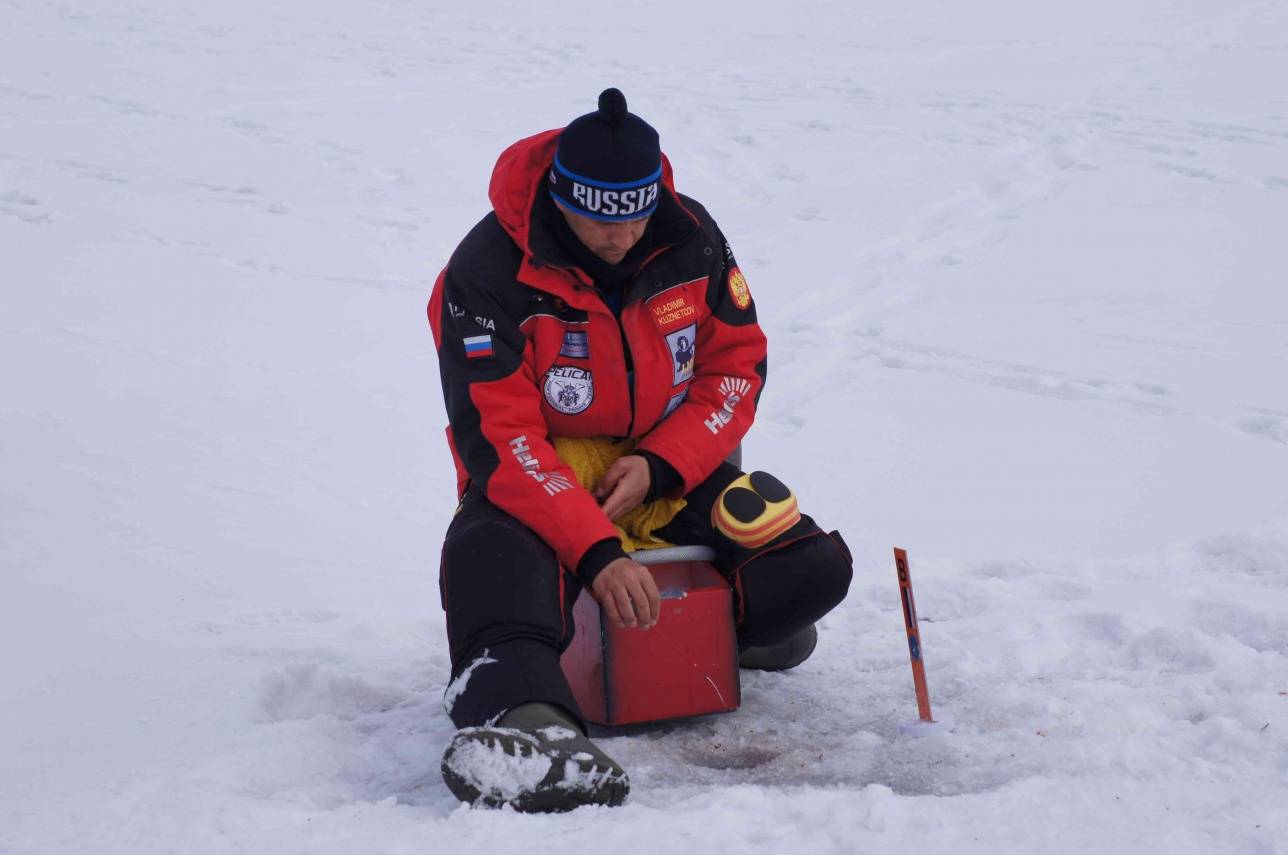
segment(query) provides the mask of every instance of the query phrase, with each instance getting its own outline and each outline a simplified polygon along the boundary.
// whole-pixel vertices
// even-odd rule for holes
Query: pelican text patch
[[[593,381],[591,371],[571,366],[557,366],[547,371],[543,386],[544,395],[550,406],[560,413],[571,415],[583,412],[591,405],[594,395]]]

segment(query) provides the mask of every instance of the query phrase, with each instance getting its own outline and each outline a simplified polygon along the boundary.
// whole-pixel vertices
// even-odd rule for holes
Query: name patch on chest
[[[696,321],[698,310],[684,293],[659,296],[648,306],[656,322],[663,330],[672,329],[679,325],[692,323]]]
[[[578,414],[586,410],[593,402],[594,392],[592,373],[590,370],[569,366],[561,366],[557,365],[548,370],[545,376],[543,387],[545,399],[552,408],[563,414]]]

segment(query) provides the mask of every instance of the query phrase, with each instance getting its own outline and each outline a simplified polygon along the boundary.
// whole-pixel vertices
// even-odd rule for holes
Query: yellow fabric
[[[592,491],[611,465],[619,458],[632,452],[637,442],[632,439],[616,440],[606,437],[573,438],[569,437],[554,437],[553,444],[560,458],[572,469],[579,484]],[[654,549],[673,545],[651,534],[657,529],[670,522],[686,504],[683,499],[662,498],[653,502],[641,505],[613,521],[625,550],[629,552],[642,549]]]

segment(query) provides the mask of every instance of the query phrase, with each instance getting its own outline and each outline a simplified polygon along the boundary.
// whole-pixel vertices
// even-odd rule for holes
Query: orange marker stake
[[[919,721],[903,729],[905,733],[920,735],[927,731],[926,726],[936,726],[929,729],[952,729],[952,716],[946,716],[937,721],[933,718],[930,703],[914,596],[911,581],[907,553],[904,549],[894,548],[896,568],[899,584],[919,716]]]

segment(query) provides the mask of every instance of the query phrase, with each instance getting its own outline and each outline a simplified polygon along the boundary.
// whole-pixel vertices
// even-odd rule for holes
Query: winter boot
[[[577,722],[561,708],[545,703],[527,703],[508,711],[495,726],[468,728],[458,731],[442,757],[441,772],[450,791],[462,801],[495,808],[507,804],[521,812],[562,812],[586,805],[622,805],[630,789],[627,773],[582,733]]]
[[[816,626],[812,624],[806,629],[775,645],[756,647],[748,647],[741,651],[739,657],[739,668],[773,671],[787,670],[797,666],[809,658],[816,648],[818,637]]]

